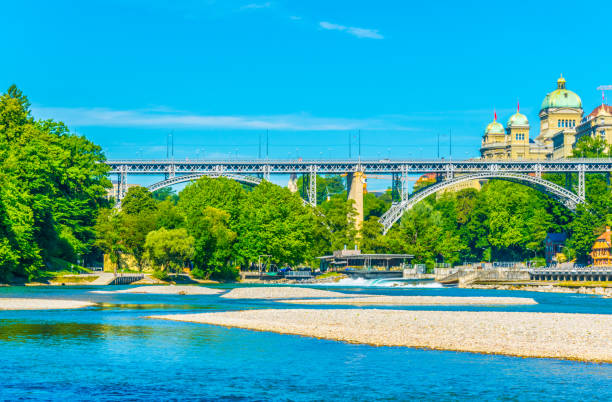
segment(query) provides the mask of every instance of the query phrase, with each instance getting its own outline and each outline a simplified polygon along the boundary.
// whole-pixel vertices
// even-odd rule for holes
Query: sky
[[[515,112],[518,101],[531,124],[531,138],[538,134],[538,111],[545,94],[555,89],[560,73],[567,79],[567,88],[579,93],[587,113],[602,102],[597,86],[612,83],[611,26],[606,18],[612,13],[612,1],[570,2],[469,2],[355,1],[169,0],[39,1],[3,2],[0,6],[0,92],[16,83],[30,99],[34,116],[64,121],[72,130],[101,145],[108,159],[139,158],[166,158],[169,134],[174,138],[174,158],[343,158],[352,157],[373,158],[476,158],[483,132],[496,111],[502,125]]]

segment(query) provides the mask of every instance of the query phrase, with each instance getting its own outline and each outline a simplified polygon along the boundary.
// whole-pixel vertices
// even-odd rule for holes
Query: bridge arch
[[[463,182],[474,180],[489,179],[496,179],[514,182],[526,185],[547,194],[560,202],[572,211],[580,204],[586,201],[576,194],[567,189],[549,181],[545,180],[540,177],[532,176],[522,173],[493,171],[491,172],[484,172],[462,175],[436,183],[414,193],[404,200],[392,206],[379,220],[383,227],[383,234],[386,234],[390,229],[403,215],[405,211],[410,209],[422,200],[435,193]]]
[[[260,184],[263,179],[256,177],[244,175],[230,173],[208,172],[204,173],[196,173],[176,176],[154,183],[146,187],[151,193],[162,188],[169,187],[173,185],[196,180],[204,176],[212,178],[225,177],[246,184],[255,186]],[[121,199],[114,204],[116,208],[121,208],[122,199]]]
[[[225,177],[242,183],[256,186],[263,182],[261,178],[250,176],[231,173],[205,172],[207,173],[195,173],[171,177],[162,181],[147,186],[147,189],[152,192],[157,190],[177,184],[196,180],[204,176],[212,178]]]

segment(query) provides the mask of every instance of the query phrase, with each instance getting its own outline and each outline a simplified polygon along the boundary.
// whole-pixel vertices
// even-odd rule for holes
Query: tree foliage
[[[72,134],[63,123],[46,120],[36,120],[31,116],[29,99],[16,87],[12,86],[0,98],[0,171],[10,179],[7,188],[11,191],[2,191],[2,203],[5,209],[2,231],[8,234],[2,245],[7,263],[2,265],[2,278],[10,275],[31,276],[58,257],[73,262],[91,253],[95,238],[94,225],[98,210],[106,205],[106,190],[111,182],[106,178],[107,166],[101,148],[83,137]],[[21,218],[11,213],[16,207],[20,210]],[[17,240],[27,238],[29,245]],[[26,221],[28,229],[23,228]]]
[[[149,232],[146,237],[145,246],[144,244],[146,258],[150,261],[156,269],[162,272],[167,273],[172,271],[177,272],[188,264],[194,253],[194,238],[190,236],[185,228],[173,229],[168,230],[163,228]]]

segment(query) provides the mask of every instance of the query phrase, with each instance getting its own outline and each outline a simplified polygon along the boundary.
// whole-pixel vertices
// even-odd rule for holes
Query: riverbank
[[[346,342],[368,344],[378,346],[398,346],[526,357],[538,357],[612,363],[612,315],[545,313],[444,311],[371,310],[353,309],[312,310],[302,309],[284,310],[272,309],[229,312],[150,316],[150,318],[190,322],[313,337]]]
[[[221,296],[222,298],[233,299],[279,299],[302,298],[329,298],[352,297],[356,295],[317,289],[286,286],[267,286],[265,287],[252,287],[236,288]]]
[[[364,297],[351,297],[326,299],[282,300],[277,300],[277,302],[292,304],[313,305],[344,305],[367,306],[421,306],[425,305],[432,306],[493,306],[526,305],[534,305],[538,303],[532,298],[504,297],[457,297],[435,296],[366,296]]]
[[[539,284],[531,282],[529,283],[495,284],[474,284],[463,286],[464,288],[479,289],[510,290],[551,293],[572,293],[590,295],[601,296],[607,298],[612,298],[612,287],[608,287],[606,282],[605,284],[594,282],[587,284],[578,282],[547,284]]]
[[[0,298],[0,310],[42,310],[65,309],[75,309],[93,306],[94,303],[82,301],[70,300],[46,299],[20,298]]]
[[[189,286],[173,285],[155,285],[153,286],[139,286],[131,288],[112,291],[92,291],[89,293],[104,294],[137,294],[182,295],[214,295],[224,292],[222,290],[193,285]]]

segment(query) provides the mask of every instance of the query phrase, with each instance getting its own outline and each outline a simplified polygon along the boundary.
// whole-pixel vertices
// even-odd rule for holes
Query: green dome
[[[505,134],[505,132],[504,128],[501,124],[496,121],[494,121],[487,125],[487,126],[485,130],[485,134]]]
[[[571,108],[582,108],[581,100],[579,96],[575,93],[565,88],[565,79],[562,77],[557,81],[558,85],[558,89],[548,94],[547,94],[541,106],[542,110],[550,108],[560,108],[564,107]]]
[[[512,115],[508,121],[507,125],[508,127],[515,126],[528,126],[529,124],[528,120],[526,116],[518,112],[513,115]]]

